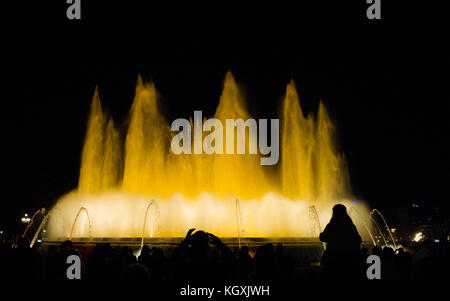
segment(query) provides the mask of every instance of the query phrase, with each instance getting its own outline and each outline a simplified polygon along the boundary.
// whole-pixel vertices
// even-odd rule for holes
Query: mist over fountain
[[[280,112],[280,162],[274,167],[260,165],[260,154],[228,155],[185,154],[175,155],[170,151],[170,141],[174,134],[160,111],[157,91],[153,83],[145,83],[138,77],[135,96],[130,113],[128,128],[125,134],[119,132],[112,119],[103,112],[97,89],[93,97],[82,155],[78,188],[60,198],[51,212],[48,225],[48,237],[54,240],[83,237],[183,237],[189,228],[204,229],[222,237],[311,237],[310,216],[310,206],[314,205],[317,224],[326,225],[331,215],[331,207],[339,202],[350,206],[352,198],[347,168],[343,157],[336,148],[334,128],[324,105],[320,103],[317,113],[304,116],[294,82],[288,83]],[[222,121],[229,118],[246,120],[250,117],[242,94],[232,75],[229,71],[225,77],[223,89],[214,117]],[[356,218],[355,222],[362,237],[368,234]],[[257,137],[248,137],[247,141],[256,141]],[[88,214],[80,214],[80,208],[84,208]],[[360,210],[368,211],[362,203]],[[191,119],[191,127],[198,126]],[[153,209],[153,214],[148,214],[148,209]]]

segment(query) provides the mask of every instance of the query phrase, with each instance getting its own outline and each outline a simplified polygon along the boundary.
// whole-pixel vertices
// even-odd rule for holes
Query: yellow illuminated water
[[[145,83],[139,78],[137,82],[135,96],[130,112],[128,128],[125,134],[119,132],[112,119],[103,112],[97,90],[93,97],[85,141],[83,148],[78,189],[62,197],[52,210],[49,227],[49,235],[54,238],[68,237],[75,217],[80,207],[88,209],[92,225],[91,232],[94,237],[141,237],[143,229],[144,215],[150,200],[155,200],[156,207],[149,214],[143,234],[163,237],[184,236],[189,228],[203,229],[221,236],[237,236],[236,219],[239,219],[241,236],[265,237],[270,236],[310,236],[309,205],[315,205],[323,228],[331,214],[331,207],[338,202],[348,204],[351,197],[348,180],[348,173],[342,156],[336,149],[334,127],[322,102],[317,113],[304,116],[294,82],[288,83],[280,112],[280,160],[276,166],[260,166],[260,155],[214,154],[189,154],[176,155],[171,152],[170,143],[174,134],[170,130],[170,125],[160,112],[158,93],[153,83]],[[244,98],[232,75],[229,71],[225,77],[223,89],[215,115],[202,117],[220,119],[225,126],[225,119],[250,118]],[[88,219],[80,217],[74,230],[73,237],[88,236]],[[256,143],[256,137],[247,137],[247,151],[250,143]],[[239,198],[240,214],[236,215],[236,198]],[[195,141],[192,133],[193,145],[203,141]],[[203,138],[209,133],[203,132]]]

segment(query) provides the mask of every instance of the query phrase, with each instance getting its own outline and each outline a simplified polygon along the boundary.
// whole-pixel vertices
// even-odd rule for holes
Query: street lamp
[[[422,232],[417,232],[415,235],[414,239],[413,240],[413,241],[418,242],[422,240],[423,240],[424,237]]]
[[[21,218],[21,222],[25,224],[28,224],[31,220],[29,216],[27,215],[29,214],[24,214],[24,217]]]

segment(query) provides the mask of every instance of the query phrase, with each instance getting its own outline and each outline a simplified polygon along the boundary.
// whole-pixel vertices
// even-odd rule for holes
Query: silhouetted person
[[[364,248],[361,248],[361,255],[363,259],[364,263],[369,255],[368,254],[368,249],[366,247],[362,247]]]
[[[58,265],[58,259],[59,261],[57,246],[53,245],[48,248],[45,261],[46,263],[46,279],[49,280],[55,280],[59,278]]]
[[[380,259],[382,258],[382,248],[379,246],[375,245],[374,247],[373,245],[372,251],[372,255],[376,255],[381,258]]]
[[[239,249],[239,252],[237,258],[237,279],[240,280],[248,280],[252,271],[253,267],[253,260],[249,254],[249,250],[248,247],[244,246]]]
[[[322,256],[321,262],[322,270],[321,279],[358,279],[363,277],[360,250],[361,238],[355,226],[346,211],[346,207],[341,204],[333,206],[333,214],[329,223],[319,237],[321,241],[326,243],[326,250]]]
[[[77,249],[73,247],[72,241],[68,240],[67,240],[62,243],[57,258],[57,279],[62,280],[68,280],[67,275],[67,271],[68,267],[72,264],[67,264],[67,258],[72,255],[80,256],[80,255]],[[83,266],[81,266],[82,274],[83,272]]]
[[[154,247],[151,249],[150,268],[149,267],[150,274],[152,279],[157,280],[166,280],[171,278],[171,271],[169,262],[165,256],[161,248]]]
[[[137,280],[141,281],[150,280],[150,274],[146,266],[143,265],[139,263],[135,263],[130,265],[125,270],[123,279],[126,280]]]
[[[413,261],[412,280],[432,280],[443,279],[444,275],[448,273],[444,267],[449,268],[448,260],[442,260],[441,256],[438,255],[436,251],[433,247],[433,242],[430,240],[425,240],[416,251],[413,257]],[[442,274],[443,267],[444,269]]]
[[[281,275],[282,278],[287,279],[292,279],[294,271],[293,268],[293,264],[291,256],[289,254],[285,254],[282,244],[278,244],[276,250],[276,255],[279,268]]]
[[[234,257],[231,250],[220,241],[220,239],[212,234],[202,231],[198,231],[192,234],[195,229],[190,229],[185,238],[175,250],[172,255],[172,259],[174,263],[176,272],[176,278],[186,280],[194,280],[198,279],[209,280],[215,277],[226,278],[231,278],[232,273],[234,266]],[[214,250],[210,248],[210,244],[215,246]],[[223,273],[217,272],[219,268]],[[226,267],[225,270],[221,268]]]
[[[125,246],[124,246],[121,251],[122,255],[121,254],[124,266],[125,264],[125,268],[130,265],[136,263],[137,263],[137,259],[133,252],[129,247]],[[146,249],[148,253],[148,248],[149,247],[145,246],[142,248],[146,248]]]
[[[191,275],[192,279],[209,279],[210,277],[209,273],[210,267],[208,264],[209,248],[209,241],[207,233],[203,231],[196,231],[190,238],[190,242],[186,251],[186,254],[189,266],[187,272]]]
[[[274,249],[272,244],[268,243],[259,247],[258,248],[255,255],[255,268],[254,273],[252,278],[256,280],[270,280],[274,279],[278,280],[280,277],[279,269],[275,255]]]
[[[399,278],[399,273],[395,264],[395,254],[392,248],[385,246],[382,251],[381,264],[381,279],[386,280],[398,280]]]
[[[94,246],[94,251],[90,259],[88,270],[88,275],[89,279],[98,280],[107,280],[113,278],[112,266],[111,261],[111,248],[110,244],[98,244]]]
[[[403,250],[405,249],[402,248],[398,248],[395,257],[395,264],[399,271],[399,276],[401,280],[409,280],[410,278],[411,269],[412,265],[412,257],[410,253]]]
[[[139,256],[137,262],[145,266],[150,270],[151,260],[151,256],[149,248],[146,244],[142,248],[141,253]]]
[[[151,251],[150,251],[149,247],[145,245],[142,249],[140,255],[138,259],[138,263],[144,265],[148,270],[152,279],[155,280],[161,280],[167,278],[167,273],[163,270],[169,268],[167,264],[165,256],[160,248],[153,247]]]

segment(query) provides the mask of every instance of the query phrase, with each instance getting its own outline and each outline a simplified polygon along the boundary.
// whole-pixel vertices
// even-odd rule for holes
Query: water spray
[[[72,225],[72,228],[70,233],[69,240],[72,240],[72,237],[75,226],[81,212],[85,212],[87,216],[89,225],[89,237],[91,240],[91,222],[88,211],[85,207],[81,207],[78,211],[78,212]]]

